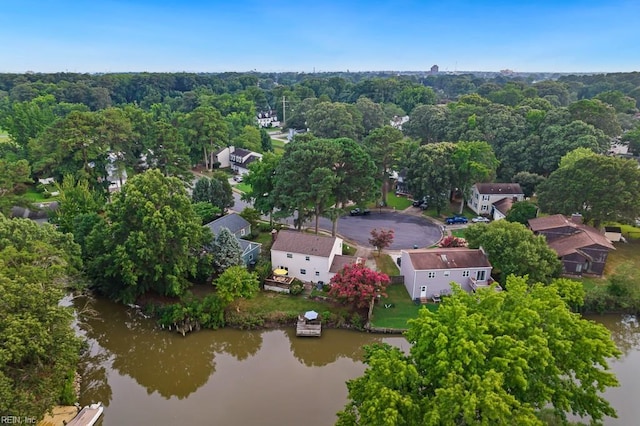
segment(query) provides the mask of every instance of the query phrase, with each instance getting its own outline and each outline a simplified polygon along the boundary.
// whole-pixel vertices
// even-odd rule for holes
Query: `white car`
[[[478,216],[473,218],[470,220],[474,223],[487,223],[491,221],[487,218],[482,216]]]

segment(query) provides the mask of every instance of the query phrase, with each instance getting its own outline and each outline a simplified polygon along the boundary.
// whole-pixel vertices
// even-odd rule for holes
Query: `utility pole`
[[[282,97],[283,115],[283,126],[286,125],[286,105],[285,96]]]

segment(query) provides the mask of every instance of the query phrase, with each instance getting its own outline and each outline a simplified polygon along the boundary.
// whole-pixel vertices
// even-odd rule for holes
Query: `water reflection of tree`
[[[260,350],[263,342],[262,335],[262,331],[220,330],[222,331],[216,332],[215,341],[215,348],[217,352],[224,352],[229,354],[236,358],[239,362],[253,356]]]
[[[112,390],[107,379],[107,369],[106,364],[109,358],[109,353],[101,349],[90,346],[88,350],[81,356],[79,367],[79,372],[82,378],[80,391],[80,395],[88,397],[87,403],[98,401],[102,402],[107,407],[112,399]]]
[[[339,358],[345,357],[357,361],[361,361],[363,355],[362,346],[375,343],[383,341],[381,337],[371,337],[374,335],[367,333],[351,332],[339,330],[331,330],[324,332],[320,339],[311,337],[297,337],[295,333],[295,329],[288,329],[286,332],[291,344],[291,351],[296,359],[306,366],[323,366],[334,362]]]
[[[156,391],[166,399],[175,396],[182,400],[206,383],[215,370],[214,354],[217,347],[210,332],[197,332],[186,337],[156,328],[153,320],[144,318],[135,310],[103,300],[96,300],[95,309],[99,314],[99,318],[88,318],[82,328],[86,330],[87,337],[95,339],[100,346],[108,351],[113,357],[112,367],[122,374],[132,377],[151,394]]]
[[[630,351],[640,349],[640,324],[637,317],[632,315],[624,315],[620,316],[616,315],[604,316],[596,320],[604,324],[605,324],[610,331],[614,342],[618,348],[623,354],[623,356],[627,356]]]

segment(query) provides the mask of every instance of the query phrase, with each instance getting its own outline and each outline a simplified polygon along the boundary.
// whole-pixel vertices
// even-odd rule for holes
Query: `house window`
[[[479,281],[484,281],[486,276],[485,273],[487,271],[483,270],[478,270],[476,273],[476,279]]]
[[[305,256],[305,260],[308,261],[310,261],[310,256]]]
[[[470,275],[470,271],[468,270],[466,270],[462,272],[462,276],[465,277],[469,277]]]
[[[291,253],[287,253],[287,258],[292,258],[292,254]]]
[[[241,229],[240,234],[241,232],[241,236],[244,236],[245,234],[245,229]]]
[[[428,278],[432,279],[436,277],[436,272],[431,271],[429,272],[428,273]]]
[[[300,269],[300,274],[302,275],[306,275],[306,269]]]
[[[449,270],[445,270],[444,272],[444,276],[446,277],[450,276],[450,272]]]
[[[488,206],[487,205],[483,205],[481,208],[481,210],[486,211],[488,210]]]
[[[252,260],[253,258],[253,254],[250,254],[249,256],[249,260]]]
[[[482,199],[484,200],[482,201],[486,201],[490,200],[490,196],[488,195],[483,195]]]
[[[318,271],[316,271],[315,274],[315,276],[320,276],[320,272]]]

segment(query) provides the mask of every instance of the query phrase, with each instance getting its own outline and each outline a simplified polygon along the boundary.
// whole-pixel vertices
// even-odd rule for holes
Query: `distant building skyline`
[[[518,2],[500,1],[475,2],[468,0],[453,2],[407,0],[402,2],[376,0],[328,1],[318,2],[237,0],[233,2],[210,0],[105,0],[98,2],[67,0],[56,2],[41,0],[4,0],[0,17],[0,72],[79,72],[102,73],[125,72],[292,72],[429,71],[437,63],[440,73],[460,71],[498,72],[507,69],[516,72],[538,72],[579,73],[640,71],[640,62],[636,45],[640,37],[640,27],[629,20],[640,15],[640,3],[628,0],[579,0]]]

